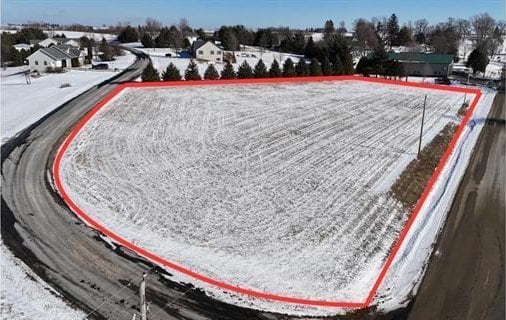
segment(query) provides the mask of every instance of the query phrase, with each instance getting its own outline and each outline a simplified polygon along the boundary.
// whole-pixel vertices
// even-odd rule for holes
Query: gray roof
[[[81,53],[79,49],[73,46],[64,44],[63,45],[59,45],[55,46],[59,50],[64,52],[72,58],[76,58],[80,56],[80,52]]]
[[[60,45],[56,45],[47,48],[43,48],[39,49],[41,52],[54,59],[55,60],[59,60],[77,58],[80,56],[80,50],[77,49],[71,46]]]
[[[56,46],[50,46],[52,47],[38,49],[41,51],[41,52],[54,59],[55,60],[60,60],[69,59],[70,57],[64,52],[56,48]]]
[[[193,46],[193,50],[196,50],[202,46],[206,43],[206,41],[199,39],[195,41],[194,41],[192,45]]]

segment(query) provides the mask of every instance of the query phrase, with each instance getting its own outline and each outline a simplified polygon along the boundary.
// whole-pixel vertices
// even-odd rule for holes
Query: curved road
[[[71,128],[83,115],[122,81],[128,81],[138,77],[149,61],[149,57],[136,51],[137,61],[121,74],[89,90],[58,108],[2,146],[1,163],[2,186],[1,233],[4,244],[47,282],[63,295],[70,305],[77,307],[90,314],[89,318],[100,319],[131,319],[138,305],[138,283],[143,272],[150,271],[147,280],[147,300],[151,302],[150,311],[150,320],[161,319],[217,319],[271,319],[273,315],[264,314],[257,311],[231,306],[212,299],[193,288],[166,280],[167,273],[151,265],[131,252],[126,252],[121,248],[116,248],[114,255],[110,246],[100,238],[98,233],[82,224],[62,202],[52,186],[50,171],[56,150]]]

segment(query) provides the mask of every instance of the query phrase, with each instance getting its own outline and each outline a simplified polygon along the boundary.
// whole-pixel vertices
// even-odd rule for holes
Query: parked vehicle
[[[99,64],[92,65],[92,69],[101,70],[107,70],[109,67],[109,65],[105,63],[97,63]]]

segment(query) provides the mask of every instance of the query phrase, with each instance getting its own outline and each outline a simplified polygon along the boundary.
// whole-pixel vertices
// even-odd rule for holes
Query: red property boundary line
[[[481,96],[480,89],[453,87],[430,84],[407,82],[377,78],[372,78],[352,76],[329,76],[321,77],[280,78],[252,79],[216,80],[163,82],[134,82],[121,84],[90,110],[74,127],[57,152],[53,166],[53,175],[56,188],[64,201],[73,212],[88,225],[102,233],[118,244],[131,250],[153,262],[198,280],[225,290],[267,300],[311,306],[330,307],[337,307],[353,309],[367,308],[371,303],[414,222],[434,185],[440,175],[472,115]],[[83,211],[68,194],[63,186],[60,174],[61,163],[63,156],[74,139],[93,116],[105,105],[125,88],[143,88],[189,86],[203,86],[208,85],[215,86],[231,84],[261,84],[284,83],[297,83],[331,81],[339,81],[342,80],[352,80],[368,82],[447,91],[474,94],[475,96],[467,112],[450,142],[447,149],[439,162],[437,167],[419,199],[415,208],[395,243],[391,252],[384,263],[378,276],[366,299],[362,302],[333,301],[313,299],[306,299],[267,293],[238,286],[211,278],[169,261],[130,242],[106,228]]]

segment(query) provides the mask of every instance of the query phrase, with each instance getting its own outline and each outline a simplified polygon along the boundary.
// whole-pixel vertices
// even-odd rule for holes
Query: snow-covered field
[[[58,35],[64,34],[66,38],[70,38],[75,39],[85,36],[96,41],[100,41],[103,37],[104,38],[108,41],[114,40],[118,37],[117,36],[113,34],[91,32],[69,31],[67,30],[44,30],[45,33],[50,37]]]
[[[246,47],[246,50],[235,52],[236,59],[236,63],[233,64],[235,70],[237,71],[240,65],[246,60],[253,69],[260,58],[267,66],[268,70],[275,58],[281,65],[286,59],[291,58],[294,63],[298,62],[301,56],[293,54],[282,53],[266,50],[260,50],[255,47]],[[174,57],[175,51],[173,49],[165,48],[136,48],[149,54],[155,68],[161,73],[165,70],[168,65],[172,63],[179,69],[182,77],[191,59],[182,57]],[[203,76],[205,71],[208,66],[208,62],[197,62],[200,74]],[[215,63],[214,65],[220,73],[224,66],[224,63]],[[173,57],[165,57],[165,53],[172,53]]]
[[[11,74],[22,70],[26,67],[16,67],[0,71],[2,76],[0,89],[1,111],[1,136],[3,141],[30,125],[60,105],[87,90],[95,85],[112,77],[118,73],[111,70],[105,71],[91,71],[73,70],[60,74],[43,74],[40,78],[31,78],[31,84],[26,84],[25,76],[22,74],[11,75]],[[135,56],[128,52],[123,56],[117,57],[118,61],[110,62],[111,68],[124,69],[135,61]],[[70,87],[60,88],[61,84],[70,84]]]
[[[71,144],[63,159],[61,175],[66,191],[82,209],[111,230],[136,244],[185,267],[222,281],[269,293],[308,299],[360,302],[365,300],[394,241],[407,220],[408,211],[386,193],[396,177],[416,154],[423,97],[428,94],[423,143],[430,141],[448,122],[457,120],[456,115],[462,101],[462,94],[350,81],[340,82],[143,89],[128,89],[102,109],[84,128]],[[313,311],[292,305],[279,304],[227,294],[192,279],[176,276],[206,289],[208,293],[229,302],[280,312],[309,314]],[[334,309],[319,313],[338,312]]]
[[[52,289],[44,282],[29,268],[21,261],[12,255],[0,240],[1,256],[0,317],[1,319],[10,320],[23,320],[46,319],[63,320],[82,319],[86,316],[84,313],[69,306],[60,298],[59,294]]]

